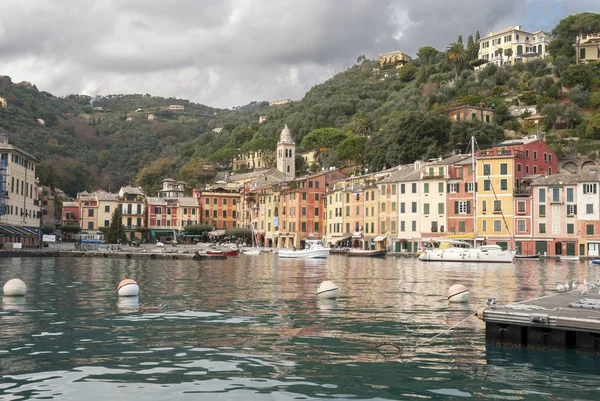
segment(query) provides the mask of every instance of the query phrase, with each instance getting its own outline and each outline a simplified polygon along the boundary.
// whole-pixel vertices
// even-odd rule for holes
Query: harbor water
[[[597,282],[600,267],[581,262],[533,261],[489,265],[424,262],[409,258],[368,259],[332,255],[326,260],[283,260],[272,254],[217,260],[155,260],[92,258],[0,258],[0,283],[18,277],[27,283],[27,295],[22,298],[2,298],[0,317],[0,399],[5,400],[187,400],[208,399],[231,400],[319,400],[323,399],[384,400],[430,399],[517,400],[600,400],[600,355],[490,346],[485,343],[485,325],[472,314],[492,296],[500,304],[553,294],[557,284],[576,279]],[[458,282],[471,290],[470,304],[448,304],[446,290]],[[117,298],[117,285],[126,275],[138,282],[141,291],[138,298]],[[327,279],[339,285],[340,295],[337,300],[317,300],[316,287]]]

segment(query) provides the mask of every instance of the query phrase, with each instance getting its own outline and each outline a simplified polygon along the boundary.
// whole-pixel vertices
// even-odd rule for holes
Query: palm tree
[[[512,48],[508,48],[504,50],[504,54],[508,59],[510,65],[510,60],[513,54],[513,52]]]
[[[446,51],[446,60],[449,64],[453,66],[455,70],[456,76],[458,78],[460,71],[467,61],[467,55],[465,51],[463,43],[457,41],[449,45]]]
[[[495,54],[496,56],[500,56],[501,62],[500,64],[502,65],[503,57],[504,50],[501,48],[497,49],[496,48]]]
[[[372,132],[374,128],[373,123],[365,111],[359,111],[355,116],[352,123],[352,130],[354,134],[363,136],[368,137]]]

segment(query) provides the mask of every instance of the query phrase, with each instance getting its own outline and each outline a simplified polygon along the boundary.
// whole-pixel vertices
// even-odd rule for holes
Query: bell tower
[[[286,124],[280,135],[280,139],[277,145],[277,170],[284,174],[287,180],[295,179],[295,144],[293,140],[291,131]]]

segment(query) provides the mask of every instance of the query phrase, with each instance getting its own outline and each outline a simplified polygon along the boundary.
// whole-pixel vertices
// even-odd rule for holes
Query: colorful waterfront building
[[[348,232],[344,232],[344,222],[343,211],[344,207],[343,196],[344,189],[347,184],[345,181],[339,181],[331,186],[325,195],[324,204],[326,220],[325,232],[326,234],[325,244],[329,246],[349,246],[349,239],[352,235]]]
[[[144,217],[146,213],[145,208],[145,195],[141,188],[127,186],[119,189],[118,196],[118,206],[121,212],[122,223],[125,228],[126,236],[129,239],[137,238],[142,239],[142,230],[144,227]],[[164,187],[165,181],[163,181],[163,189]]]
[[[91,195],[96,199],[98,207],[97,208],[97,219],[99,228],[108,228],[112,220],[112,216],[114,212],[118,206],[117,195],[105,192],[96,192]]]
[[[532,182],[533,213],[529,216],[517,216],[517,236],[519,232],[519,225],[524,226],[527,218],[533,221],[533,243],[518,241],[517,246],[522,254],[535,254],[555,256],[567,255],[574,256],[579,254],[577,243],[586,244],[586,238],[577,239],[586,232],[581,233],[577,223],[578,198],[581,202],[594,201],[588,194],[578,193],[578,175],[565,173],[539,177]],[[597,223],[597,215],[585,215],[584,219],[595,217]],[[581,225],[585,228],[586,224]]]
[[[474,189],[475,185],[474,178],[473,160],[471,155],[467,154],[461,159],[457,160],[452,164],[448,166],[447,197],[447,235],[468,239],[470,234],[474,234]]]
[[[544,32],[540,30],[533,32],[523,30],[521,25],[517,25],[493,32],[479,40],[479,47],[478,58],[500,66],[507,64],[514,64],[520,62],[526,62],[535,59],[543,59],[549,56],[548,47],[552,38]],[[513,54],[509,55],[506,53],[509,48]]]
[[[599,196],[600,190],[600,167],[596,166],[587,166],[577,176],[576,206],[567,201],[567,205],[571,205],[568,211],[577,217],[576,238],[579,238],[579,255],[594,257],[600,256],[600,200]]]
[[[151,243],[161,242],[166,243],[176,240],[178,234],[177,229],[178,203],[176,198],[154,197],[146,197],[146,215],[147,227],[149,231],[149,239]]]
[[[209,225],[213,227],[217,230],[225,230],[238,227],[243,226],[241,217],[243,196],[237,188],[218,184],[215,186],[202,191],[199,198],[202,209],[202,215],[201,222]]]
[[[557,157],[544,140],[542,136],[534,136],[529,138],[504,141],[490,149],[480,151],[477,157],[476,175],[477,179],[477,234],[490,244],[497,244],[506,248],[516,246],[508,243],[514,240],[515,228],[515,193],[522,194],[534,178],[558,173]]]

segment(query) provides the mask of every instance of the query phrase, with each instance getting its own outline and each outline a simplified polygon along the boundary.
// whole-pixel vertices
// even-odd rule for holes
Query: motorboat
[[[516,250],[504,250],[498,245],[483,245],[475,247],[466,241],[441,238],[443,239],[432,239],[424,242],[423,250],[418,259],[422,261],[448,261],[471,262],[488,262],[509,263],[513,261],[516,254]]]
[[[347,250],[346,255],[350,257],[385,257],[387,253],[385,249],[377,250],[372,250],[353,248]]]
[[[220,250],[214,249],[210,249],[206,251],[206,255],[213,256],[217,256],[222,255],[228,257],[235,257],[239,256],[240,250],[238,249],[230,249]]]
[[[559,256],[560,261],[579,261],[579,256],[575,255],[563,255]]]
[[[246,255],[259,255],[262,253],[260,249],[258,247],[254,247],[242,251],[243,254]]]
[[[538,252],[537,254],[527,255],[518,254],[516,255],[515,256],[516,259],[521,259],[525,260],[529,259],[532,260],[536,260],[540,258],[540,254]]]
[[[590,264],[599,265],[600,265],[600,259],[593,259],[595,260],[591,260],[590,263]]]
[[[304,243],[306,243],[305,248],[300,250],[280,249],[278,252],[278,256],[281,258],[312,259],[313,258],[327,258],[330,252],[330,248],[323,247],[323,242],[320,240],[308,240]]]

